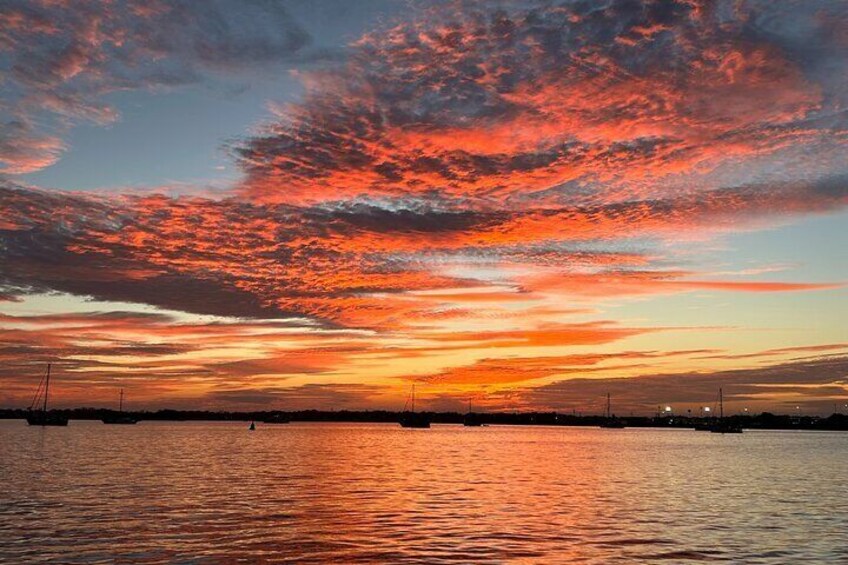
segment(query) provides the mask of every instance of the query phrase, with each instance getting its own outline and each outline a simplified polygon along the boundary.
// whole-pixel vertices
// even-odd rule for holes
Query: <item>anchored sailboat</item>
[[[117,414],[109,414],[101,420],[105,424],[113,424],[132,425],[137,423],[137,419],[129,415],[123,413],[123,402],[124,390],[120,388],[119,403],[119,410]]]
[[[430,428],[430,417],[424,414],[415,412],[415,386],[413,383],[411,394],[411,411],[404,411],[401,416],[399,422],[402,428]]]
[[[620,429],[626,427],[623,421],[616,417],[611,413],[611,400],[610,395],[611,394],[607,393],[607,401],[606,406],[605,417],[599,426],[602,428],[611,428]]]
[[[719,403],[720,413],[719,420],[709,429],[713,433],[743,433],[742,427],[724,419],[723,408],[723,393],[722,388],[719,388]]]
[[[51,366],[48,362],[46,375],[39,384],[31,404],[28,409],[29,411],[26,418],[28,424],[32,426],[67,426],[68,422],[68,418],[58,414],[48,412],[48,399],[50,379]],[[40,400],[42,403],[40,410],[33,410]]]
[[[472,410],[471,400],[469,398],[468,405],[468,411],[465,416],[463,420],[463,425],[467,427],[479,427],[483,425],[482,420],[479,414],[475,414]]]

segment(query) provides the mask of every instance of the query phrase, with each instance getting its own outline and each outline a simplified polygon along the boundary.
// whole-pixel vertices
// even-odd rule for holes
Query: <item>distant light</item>
[[[665,409],[666,412],[671,412],[672,410],[673,409],[669,406],[666,406]]]
[[[748,412],[748,408],[747,407],[743,409],[745,410],[743,411]]]
[[[711,410],[711,408],[709,407],[704,407],[704,411],[706,412],[710,412]]]

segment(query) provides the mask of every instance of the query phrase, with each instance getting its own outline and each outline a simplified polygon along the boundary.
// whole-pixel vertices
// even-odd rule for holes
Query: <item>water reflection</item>
[[[391,425],[297,424],[261,427],[249,434],[242,424],[144,423],[132,428],[74,421],[67,429],[32,429],[18,421],[0,422],[0,561],[23,564],[50,561],[65,563],[119,562],[128,563],[328,562],[455,563],[620,563],[717,561],[759,563],[848,560],[848,501],[841,477],[848,466],[848,434],[763,432],[730,437],[684,431],[435,426],[430,430],[405,430]]]

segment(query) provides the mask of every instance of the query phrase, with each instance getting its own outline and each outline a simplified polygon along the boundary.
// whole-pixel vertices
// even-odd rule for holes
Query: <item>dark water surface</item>
[[[409,430],[381,424],[316,424],[262,425],[251,434],[242,423],[141,423],[136,426],[106,426],[101,423],[74,421],[66,428],[28,428],[23,421],[0,421],[0,562],[14,564],[43,563],[580,563],[848,563],[848,433],[754,432],[730,436],[691,431],[575,428],[434,426],[431,430]]]

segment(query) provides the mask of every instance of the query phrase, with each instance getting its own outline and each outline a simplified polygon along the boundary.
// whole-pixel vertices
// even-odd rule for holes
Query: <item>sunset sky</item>
[[[47,362],[55,363],[54,406],[114,406],[123,387],[129,408],[256,409],[400,409],[414,381],[422,408],[462,411],[470,398],[478,409],[601,412],[608,391],[619,413],[651,414],[659,404],[681,412],[713,404],[722,385],[732,410],[825,413],[848,410],[848,6],[844,0],[623,0],[519,2],[293,0],[167,1],[6,0],[0,14],[0,407],[27,407]]]

